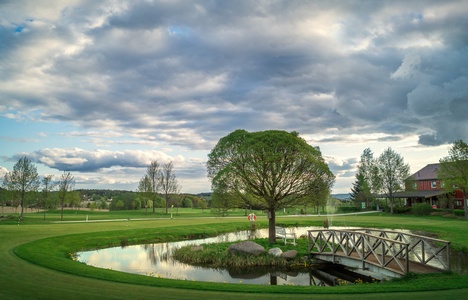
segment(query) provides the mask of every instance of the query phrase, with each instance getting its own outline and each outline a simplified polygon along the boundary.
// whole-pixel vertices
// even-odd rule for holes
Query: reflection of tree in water
[[[146,251],[148,260],[153,264],[153,265],[157,263],[158,259],[160,256],[156,254],[155,244],[146,244],[142,245],[144,250]]]
[[[152,264],[156,264],[159,262],[167,262],[170,260],[172,252],[178,247],[175,247],[171,246],[167,243],[162,243],[158,244],[146,244],[142,245],[147,254],[149,260],[150,260]]]

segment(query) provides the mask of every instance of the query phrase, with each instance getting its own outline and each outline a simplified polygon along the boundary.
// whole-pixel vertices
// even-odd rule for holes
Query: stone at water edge
[[[277,248],[271,248],[268,252],[268,254],[273,255],[277,257],[281,256],[283,253],[283,251],[279,248],[275,247]]]
[[[297,257],[297,250],[290,250],[285,252],[281,255],[287,259],[292,259],[296,257]]]
[[[260,254],[266,252],[265,248],[262,246],[252,241],[245,241],[234,244],[231,244],[228,249],[229,252],[233,254],[235,253],[248,254]]]

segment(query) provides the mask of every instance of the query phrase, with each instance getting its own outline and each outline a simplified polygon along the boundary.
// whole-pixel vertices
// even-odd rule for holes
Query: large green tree
[[[268,210],[269,220],[269,242],[275,242],[275,214],[276,210],[298,203],[310,194],[318,186],[330,187],[331,184],[318,185],[317,182],[322,181],[330,183],[334,181],[334,176],[323,159],[319,149],[308,145],[304,139],[300,138],[297,132],[274,131],[276,130],[249,133],[244,130],[236,130],[219,141],[209,154],[209,158],[207,163],[208,175],[211,180],[213,191],[221,190],[233,195],[247,193],[252,195],[259,200],[264,209]]]
[[[405,183],[409,176],[410,169],[409,165],[404,163],[403,157],[389,147],[381,154],[375,162],[375,171],[373,183],[377,190],[385,194],[390,202],[391,213],[393,214],[394,210],[394,204],[393,199],[396,192],[404,190]]]
[[[25,204],[25,200],[28,194],[37,191],[40,183],[36,167],[26,156],[22,156],[14,166],[13,171],[6,173],[3,182],[3,186],[11,192],[15,196],[19,198],[21,202],[21,212],[20,219],[23,219],[24,208]]]
[[[467,191],[468,189],[468,145],[461,140],[456,140],[449,150],[449,155],[441,159],[440,160],[440,166],[437,172],[437,178],[443,182],[444,190],[448,193],[452,193],[459,189],[462,192],[464,201],[464,205],[465,219],[468,219]]]

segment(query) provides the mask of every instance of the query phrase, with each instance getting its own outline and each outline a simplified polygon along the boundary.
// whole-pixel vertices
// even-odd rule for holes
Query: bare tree
[[[12,171],[7,173],[3,179],[3,183],[4,187],[10,191],[16,196],[20,198],[21,208],[21,212],[20,219],[23,219],[24,208],[25,204],[25,199],[28,193],[37,191],[39,184],[39,179],[37,169],[33,163],[25,156],[22,156],[14,166]]]
[[[164,195],[166,202],[166,214],[168,214],[169,202],[169,198],[171,194],[177,194],[179,191],[180,187],[176,178],[175,173],[173,169],[173,165],[172,161],[162,165],[162,168],[160,174],[160,182],[161,190]]]
[[[150,165],[147,168],[147,173],[146,175],[149,181],[150,185],[148,192],[150,193],[150,199],[152,200],[153,208],[153,213],[155,213],[156,200],[158,196],[158,193],[160,189],[160,174],[161,176],[160,164],[156,161],[152,161]]]
[[[74,176],[72,176],[70,172],[64,171],[58,184],[59,189],[58,190],[58,195],[61,207],[61,221],[63,221],[63,213],[64,207],[68,200],[69,193],[73,190],[75,183]]]

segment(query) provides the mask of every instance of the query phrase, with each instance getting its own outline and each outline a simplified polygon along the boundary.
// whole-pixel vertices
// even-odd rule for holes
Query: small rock
[[[296,257],[297,257],[297,250],[290,250],[285,252],[281,255],[287,259],[292,259]]]
[[[191,246],[191,250],[192,252],[197,251],[203,250],[203,246],[193,246],[192,248]]]
[[[279,248],[275,247],[277,248],[271,248],[268,252],[268,254],[278,257],[282,255],[283,253],[283,251]]]
[[[262,253],[266,251],[264,247],[252,241],[243,241],[243,242],[232,244],[229,246],[228,250],[230,253],[251,254],[258,254]]]

